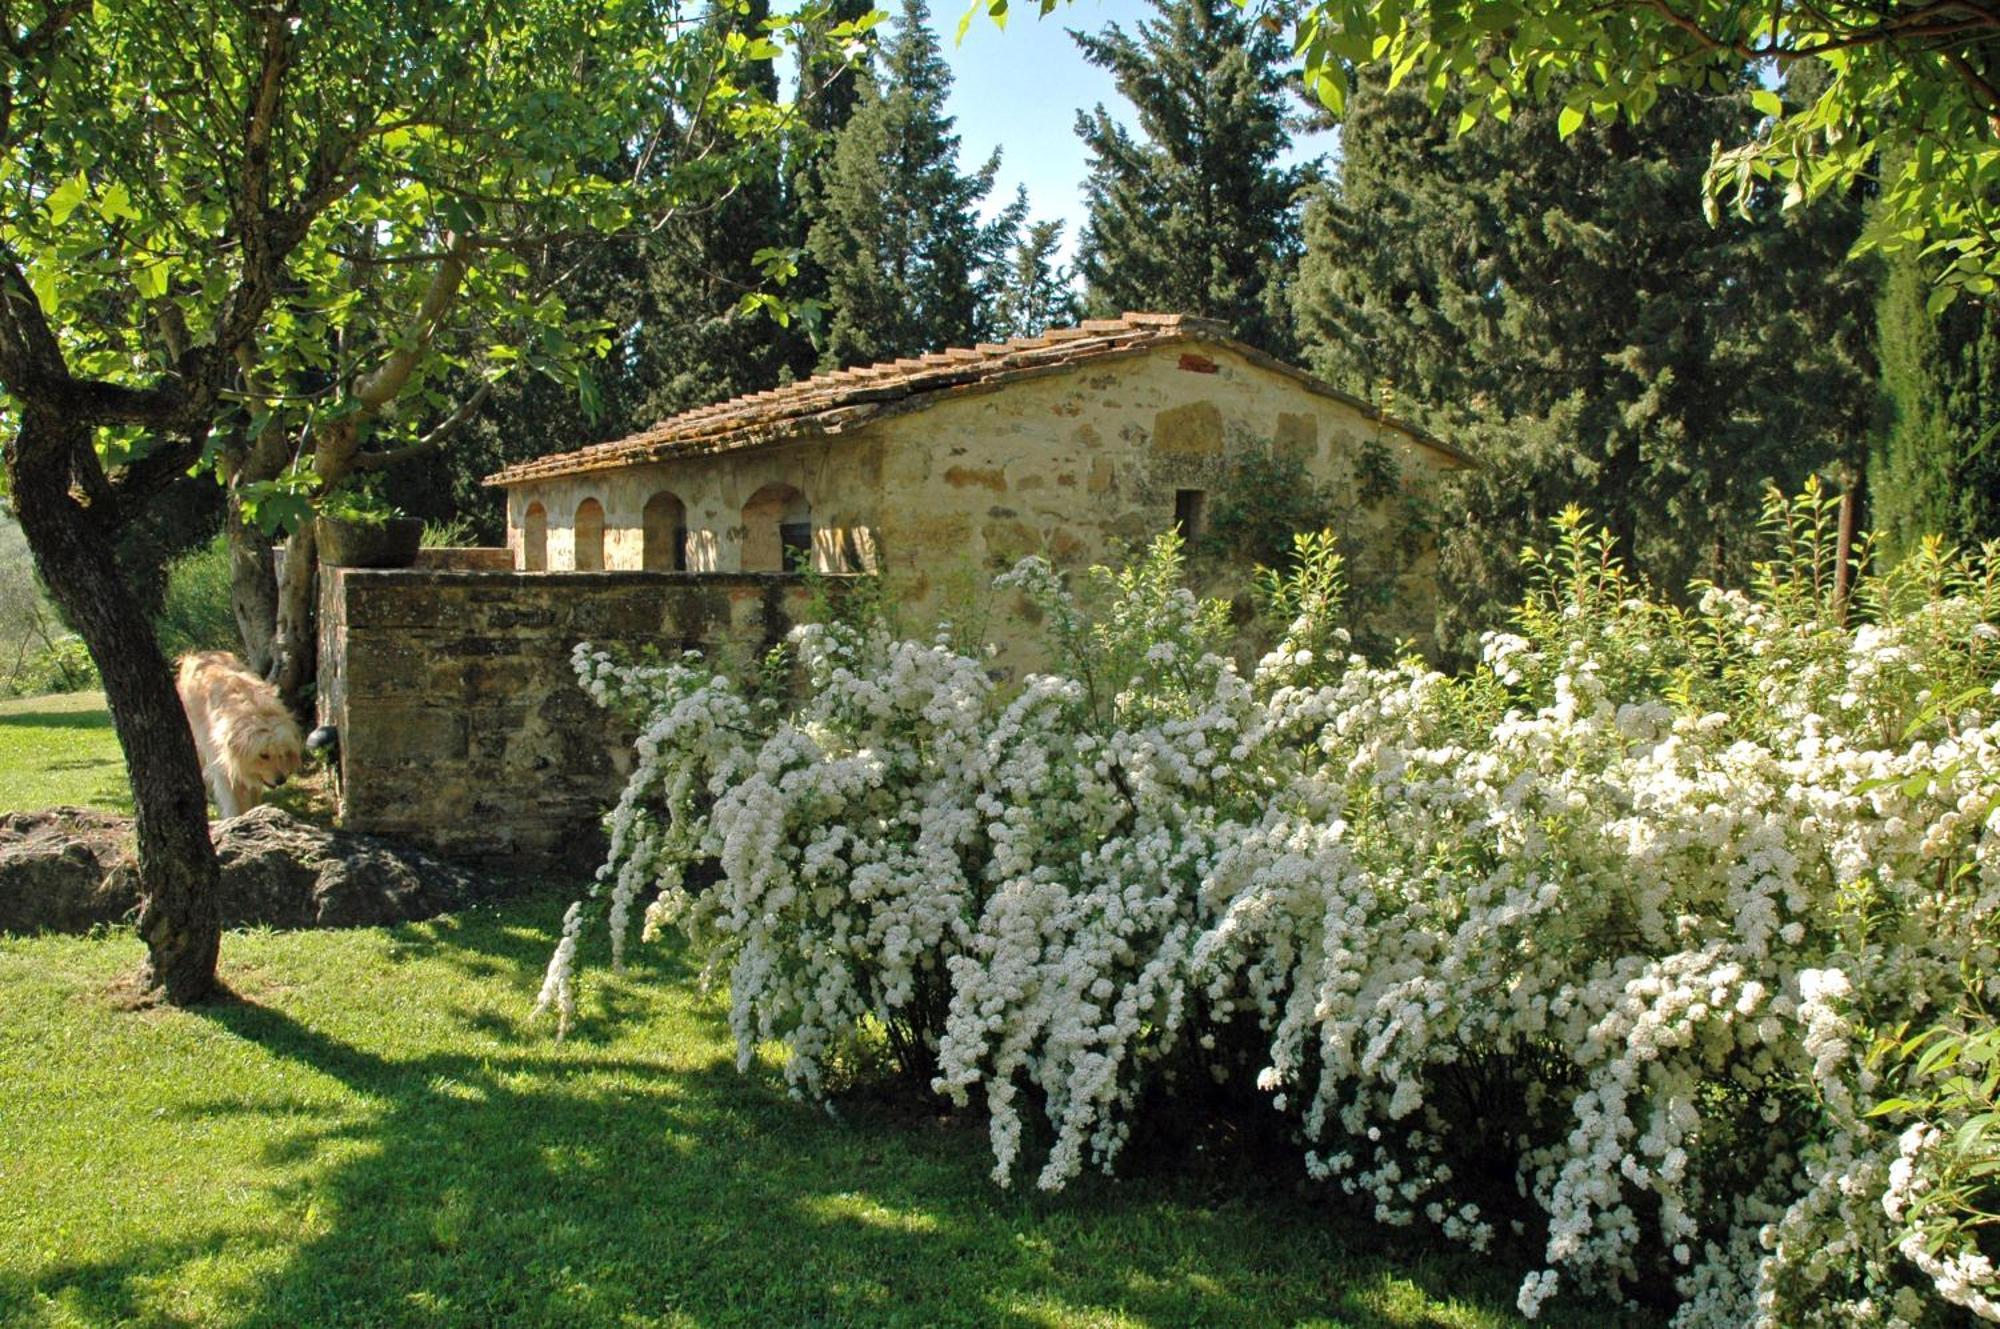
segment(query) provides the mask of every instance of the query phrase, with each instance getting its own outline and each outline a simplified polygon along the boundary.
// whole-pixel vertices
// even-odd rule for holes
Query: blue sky
[[[956,80],[947,110],[956,117],[963,168],[977,167],[996,146],[1002,150],[1001,168],[988,211],[1010,200],[1017,185],[1026,185],[1033,217],[1065,219],[1065,252],[1072,252],[1084,215],[1081,186],[1086,170],[1086,151],[1073,130],[1077,111],[1101,103],[1130,125],[1129,106],[1118,94],[1108,73],[1088,64],[1066,30],[1097,30],[1114,21],[1127,29],[1154,11],[1141,0],[1071,0],[1043,19],[1031,0],[1017,2],[1004,32],[983,16],[976,18],[960,43],[955,34],[964,10],[962,0],[935,0],[931,19]],[[1296,158],[1331,152],[1336,136],[1328,132],[1296,144]]]

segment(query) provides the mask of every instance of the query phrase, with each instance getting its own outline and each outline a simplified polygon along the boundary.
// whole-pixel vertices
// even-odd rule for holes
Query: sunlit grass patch
[[[850,1102],[838,1118],[787,1097],[769,1066],[736,1073],[723,993],[700,993],[687,960],[670,945],[638,948],[630,977],[590,969],[578,1030],[562,1044],[527,1016],[563,905],[530,900],[390,930],[227,935],[223,971],[239,1000],[200,1011],[119,1013],[105,993],[140,957],[132,935],[0,940],[0,1324],[39,1326],[183,1323],[209,1325],[1150,1325],[1495,1326],[1512,1324],[1513,1272],[1413,1244],[1400,1247],[1293,1194],[1294,1179],[1147,1166],[1125,1180],[1086,1178],[1058,1197],[994,1187],[982,1130]]]

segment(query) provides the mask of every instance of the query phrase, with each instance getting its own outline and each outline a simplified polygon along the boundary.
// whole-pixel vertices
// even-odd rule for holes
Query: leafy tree
[[[1872,527],[1892,549],[1907,550],[1928,534],[1966,545],[2000,538],[2000,305],[1963,301],[1938,312],[1927,307],[1936,273],[1906,254],[1890,264],[1880,304],[1879,341],[1883,386],[1891,416],[1871,455],[1868,476]]]
[[[2000,173],[2000,9],[1987,0],[1777,0],[1757,5],[1728,0],[1312,0],[1298,17],[1292,34],[1307,86],[1336,116],[1344,113],[1357,70],[1386,59],[1395,85],[1411,81],[1434,112],[1449,106],[1461,127],[1532,104],[1559,104],[1557,131],[1566,138],[1588,122],[1638,121],[1673,90],[1714,93],[1744,86],[1766,70],[1820,69],[1826,76],[1812,97],[1787,108],[1769,91],[1755,99],[1765,117],[1718,141],[1702,184],[1712,217],[1725,205],[1753,211],[1770,183],[1782,189],[1784,205],[1845,198],[1857,185],[1874,182],[1882,162],[1900,163],[1879,182],[1882,200],[1857,248],[1928,252],[1942,260],[1942,290],[1992,294],[2000,271],[2000,215],[1995,195]],[[982,11],[1003,22],[1011,0],[974,0],[963,22]],[[1041,14],[1053,12],[1063,0],[1037,0]]]
[[[13,503],[40,572],[99,666],[134,789],[149,987],[180,1003],[212,992],[219,932],[201,778],[159,643],[115,566],[115,539],[192,465],[210,463],[231,489],[239,522],[302,521],[314,499],[351,477],[438,446],[479,404],[443,395],[454,373],[484,382],[529,367],[590,387],[578,364],[599,338],[568,315],[559,268],[535,261],[581,235],[622,229],[714,192],[733,169],[727,158],[682,158],[690,116],[731,124],[731,142],[753,142],[780,126],[780,113],[731,72],[770,53],[768,41],[691,34],[672,4],[609,0],[583,8],[550,0],[505,5],[424,0],[389,6],[351,0],[261,5],[45,3],[7,19],[0,73],[0,134],[9,168],[0,181],[0,384],[6,388],[5,459]],[[311,525],[297,526],[273,649],[282,675],[296,681],[310,655]]]
[[[924,0],[904,0],[893,39],[887,44],[878,74],[856,82],[857,104],[834,148],[809,236],[810,253],[826,277],[830,317],[820,367],[833,368],[905,356],[979,340],[988,330],[993,289],[1024,212],[1018,201],[984,224],[978,220],[979,205],[991,191],[1000,158],[997,152],[970,176],[957,168],[959,141],[944,107],[952,79],[929,26]]]
[[[1903,164],[1880,182],[1881,202],[1861,245],[1891,252],[1930,248],[1947,256],[1947,281],[1981,295],[1993,293],[2000,255],[1994,181],[2000,173],[2000,72],[1995,59],[2000,10],[1976,0],[1844,0],[1744,5],[1725,0],[1433,0],[1321,0],[1301,19],[1298,30],[1309,83],[1338,111],[1355,65],[1383,56],[1424,89],[1434,110],[1454,87],[1462,96],[1460,119],[1507,114],[1518,104],[1560,99],[1559,130],[1567,137],[1589,120],[1638,119],[1674,90],[1720,91],[1741,85],[1763,67],[1823,66],[1830,75],[1813,98],[1786,109],[1773,93],[1753,94],[1765,120],[1739,129],[1716,150],[1705,183],[1712,211],[1726,201],[1748,216],[1769,181],[1781,184],[1785,204],[1840,198],[1890,160]]]
[[[1036,335],[1049,328],[1071,325],[1081,319],[1080,305],[1073,288],[1071,270],[1059,261],[1063,222],[1057,220],[1031,222],[1015,242],[996,294],[992,332],[998,338]],[[1025,188],[1017,196],[1017,207],[1026,212]]]
[[[1138,116],[1139,135],[1130,134],[1102,105],[1078,116],[1077,131],[1091,154],[1080,262],[1090,312],[1113,315],[1125,310],[1150,309],[1196,314],[1225,321],[1244,339],[1275,352],[1289,352],[1292,341],[1283,288],[1300,246],[1296,194],[1317,172],[1277,164],[1291,142],[1284,115],[1286,50],[1276,30],[1246,18],[1232,0],[1151,0],[1160,17],[1139,22],[1129,34],[1114,23],[1098,34],[1070,33],[1090,62],[1109,71]]]
[[[1527,107],[1454,133],[1408,85],[1391,92],[1382,71],[1365,71],[1350,84],[1340,180],[1311,210],[1297,306],[1313,364],[1325,376],[1471,447],[1486,465],[1463,481],[1439,525],[1445,642],[1461,649],[1519,600],[1518,549],[1571,503],[1604,513],[1643,572],[1665,588],[1742,573],[1765,479],[1792,486],[1816,468],[1858,462],[1874,413],[1866,273],[1837,261],[1860,223],[1856,207],[1711,228],[1676,199],[1693,186],[1708,144],[1738,123],[1747,99],[1668,92],[1644,124],[1591,126],[1562,143],[1554,107]]]

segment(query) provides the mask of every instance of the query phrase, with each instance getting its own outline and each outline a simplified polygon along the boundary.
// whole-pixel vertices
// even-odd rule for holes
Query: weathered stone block
[[[987,521],[982,527],[981,534],[988,557],[1009,564],[1027,555],[1041,552],[1042,542],[1039,532],[1022,521],[1009,519]]]
[[[972,532],[970,518],[962,513],[911,513],[897,524],[896,533],[902,558],[919,562],[940,557],[954,557],[963,553],[969,544]]]
[[[1224,434],[1222,412],[1212,401],[1196,401],[1162,410],[1156,415],[1151,443],[1155,451],[1169,456],[1211,456],[1222,452]]]
[[[374,762],[434,762],[463,760],[467,749],[465,712],[454,707],[379,701],[362,696],[350,689],[345,725],[342,736],[343,758],[350,780],[357,773],[354,768]]]
[[[348,634],[346,640],[344,679],[346,689],[353,694],[366,697],[407,697],[424,695],[430,688],[433,656],[416,637],[401,632],[378,629]]]
[[[955,466],[946,469],[943,479],[953,488],[965,488],[969,486],[985,487],[997,493],[1007,492],[1008,485],[1003,469],[999,467],[986,468]]]

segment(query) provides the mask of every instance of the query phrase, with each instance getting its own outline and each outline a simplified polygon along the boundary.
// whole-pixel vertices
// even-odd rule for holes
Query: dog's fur
[[[226,652],[203,652],[183,657],[179,662],[178,690],[198,751],[207,785],[222,818],[234,817],[261,803],[269,790],[282,784],[301,765],[303,745],[299,727],[274,686],[247,670],[236,656]]]

